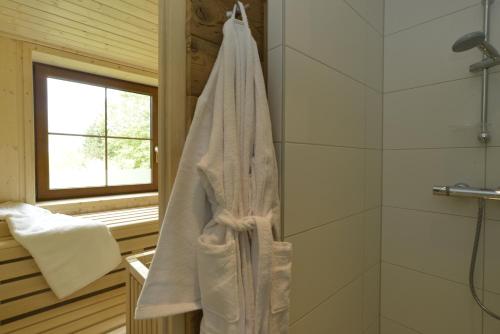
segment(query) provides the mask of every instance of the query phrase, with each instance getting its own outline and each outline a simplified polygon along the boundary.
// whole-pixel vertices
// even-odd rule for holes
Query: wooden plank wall
[[[187,58],[187,117],[188,127],[192,118],[197,99],[201,93],[207,81],[215,60],[223,37],[222,32],[222,26],[227,19],[226,12],[232,10],[235,0],[188,0],[187,17],[187,41],[188,51]],[[243,0],[243,4],[248,4],[247,13],[253,36],[257,43],[264,70],[265,68],[265,54],[266,37],[265,20],[267,4],[267,0]]]
[[[117,62],[142,69],[156,71],[158,67],[158,0],[36,0],[0,0],[0,32],[8,34],[18,39],[48,46],[54,46],[67,51],[76,51],[94,57]]]
[[[222,27],[227,18],[226,12],[232,10],[235,0],[188,0],[187,13],[187,98],[186,126],[188,131],[193,116],[196,103],[207,81],[217,56],[223,38]],[[246,10],[253,36],[257,43],[264,74],[266,67],[265,55],[266,43],[266,18],[267,0],[241,0],[245,4],[251,5]],[[192,312],[186,315],[186,333],[198,333],[202,316],[202,312]]]

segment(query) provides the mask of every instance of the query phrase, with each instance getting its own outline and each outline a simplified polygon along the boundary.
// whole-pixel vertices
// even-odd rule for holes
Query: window
[[[157,91],[155,87],[34,63],[36,164],[36,174],[37,200],[45,200],[153,191],[157,191],[157,166],[154,152],[157,141]]]

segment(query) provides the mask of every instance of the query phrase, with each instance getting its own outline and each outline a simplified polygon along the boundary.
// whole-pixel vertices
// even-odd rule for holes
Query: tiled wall
[[[282,195],[284,211],[284,232],[286,239],[294,243],[294,255],[291,318],[291,334],[315,333],[379,334],[379,313],[382,133],[383,19],[383,0],[269,0],[268,26],[269,94],[277,148],[281,155],[282,167]]]
[[[482,6],[480,0],[385,0],[385,26],[383,191],[381,321],[381,334],[492,334],[500,332],[500,322],[483,315],[472,299],[468,289],[468,270],[474,234],[477,205],[476,201],[432,197],[431,185],[465,182],[473,186],[500,187],[500,73],[493,74],[491,79],[490,122],[493,138],[487,150],[478,143],[481,84],[480,76],[469,74],[468,66],[481,59],[480,52],[473,50],[458,54],[452,52],[451,47],[455,40],[463,34],[482,29]],[[500,204],[492,203],[487,210],[486,236],[481,241],[476,283],[488,305],[500,313]],[[492,7],[492,41],[500,47],[500,4],[498,0]]]

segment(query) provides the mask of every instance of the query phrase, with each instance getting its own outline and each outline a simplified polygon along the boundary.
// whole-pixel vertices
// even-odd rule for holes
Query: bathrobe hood
[[[205,88],[198,101],[190,131],[186,141],[178,172],[164,219],[156,252],[136,308],[136,319],[166,316],[203,309],[201,333],[253,333],[287,333],[291,244],[278,241],[280,205],[278,193],[278,172],[265,87],[256,43],[251,35],[243,5],[238,3],[244,20],[240,21],[233,16],[223,26],[224,38],[215,64]]]

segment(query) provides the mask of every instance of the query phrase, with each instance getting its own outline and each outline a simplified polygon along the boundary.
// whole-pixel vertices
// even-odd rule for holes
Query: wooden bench
[[[51,291],[30,254],[11,237],[6,222],[0,221],[0,334],[9,333],[27,333],[31,334],[44,332],[57,333],[105,333],[125,325],[126,321],[126,307],[125,288],[126,276],[124,262],[117,268],[103,277],[70,296],[60,300]],[[155,249],[159,230],[158,207],[146,207],[81,215],[86,218],[103,221],[108,224],[113,235],[118,242],[123,257]]]

